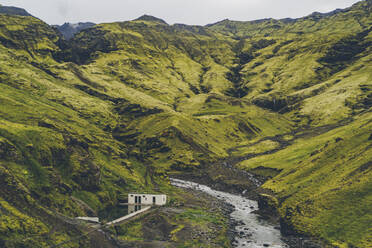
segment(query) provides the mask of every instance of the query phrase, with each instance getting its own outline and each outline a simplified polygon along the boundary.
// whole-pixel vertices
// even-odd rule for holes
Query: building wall
[[[133,204],[152,205],[165,205],[167,200],[167,199],[166,195],[161,195],[143,194],[128,194],[128,204]],[[137,200],[136,202],[136,198],[137,196]]]

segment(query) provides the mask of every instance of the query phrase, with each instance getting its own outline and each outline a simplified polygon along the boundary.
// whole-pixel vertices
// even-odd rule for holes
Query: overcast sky
[[[203,25],[216,22],[225,19],[246,21],[272,17],[272,18],[301,17],[310,14],[315,11],[322,12],[327,12],[335,9],[348,7],[359,0],[0,0],[0,4],[10,6],[15,6],[25,8],[28,12],[50,24],[60,24],[67,22],[91,21],[96,23],[122,21],[134,19],[144,14],[152,15],[163,19],[170,24],[179,23]]]

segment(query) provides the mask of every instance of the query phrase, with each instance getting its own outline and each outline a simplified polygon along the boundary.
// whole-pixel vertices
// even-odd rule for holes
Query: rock
[[[253,100],[253,104],[255,104],[255,105],[263,108],[273,110],[271,111],[277,112],[281,111],[281,113],[283,113],[288,112],[289,108],[288,109],[288,104],[286,100],[287,99],[283,99],[279,98],[279,99],[268,97],[258,97]]]
[[[62,33],[64,37],[68,40],[74,37],[75,34],[83,30],[94,26],[96,24],[89,22],[83,22],[85,23],[80,22],[78,23],[66,23],[60,26],[56,24],[56,28]]]
[[[280,229],[282,234],[285,235],[297,235],[297,233],[291,222],[291,219],[293,215],[294,209],[290,207],[288,207],[285,212],[285,216],[280,218],[279,220],[280,222]]]
[[[17,149],[11,142],[4,138],[0,138],[0,158],[11,161],[17,162],[21,161],[22,157],[21,153],[17,150]]]
[[[81,161],[79,161],[80,167],[80,172],[75,175],[72,178],[75,182],[79,184],[82,189],[94,191],[95,190],[99,190],[100,185],[101,181],[101,173],[100,166],[99,166],[93,161],[89,158],[86,158]]]

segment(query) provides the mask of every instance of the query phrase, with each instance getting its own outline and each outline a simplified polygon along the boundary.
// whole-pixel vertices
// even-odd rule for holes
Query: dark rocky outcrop
[[[88,157],[87,159],[83,159],[80,163],[81,168],[79,174],[77,174],[72,177],[75,182],[84,190],[94,191],[99,190],[99,188],[101,180],[101,174],[100,167],[90,159]]]
[[[151,151],[152,152],[156,152],[165,153],[171,150],[168,146],[157,137],[149,137],[142,140],[140,145],[143,152],[147,152]]]
[[[96,97],[102,100],[114,102],[112,103],[116,103],[121,100],[120,99],[112,97],[108,95],[95,90],[85,85],[74,85],[75,88],[80,90],[88,94],[89,95]]]
[[[61,50],[53,53],[53,57],[58,61],[71,62],[78,64],[86,64],[94,60],[96,56],[97,52],[108,53],[118,50],[115,39],[111,37],[108,31],[97,28],[90,28],[82,31],[82,35],[76,36],[72,39],[68,41],[63,40],[59,40],[57,43]]]
[[[286,112],[289,110],[288,107],[288,103],[286,99],[277,98],[261,97],[253,100],[253,104],[254,104],[262,108],[268,109],[273,111],[276,112]]]
[[[93,26],[97,24],[90,22],[81,22],[77,23],[65,23],[62,25],[57,25],[55,26],[62,34],[65,38],[66,39],[68,40],[74,37],[75,35],[76,34],[83,30],[93,27]]]
[[[0,138],[0,160],[16,161],[15,162],[22,160],[22,155],[12,143],[5,139],[1,139],[1,136]]]
[[[138,104],[132,104],[127,102],[118,103],[114,110],[119,114],[126,117],[127,118],[135,118],[142,117],[154,114],[162,113],[164,111],[163,110],[156,108],[152,108],[152,109],[144,107]]]
[[[331,46],[325,56],[317,61],[326,66],[326,68],[330,68],[332,74],[336,73],[344,69],[349,64],[356,60],[357,56],[365,51],[369,47],[371,47],[372,43],[369,39],[365,39],[369,34],[372,30],[372,28],[368,29],[354,35],[341,39]]]

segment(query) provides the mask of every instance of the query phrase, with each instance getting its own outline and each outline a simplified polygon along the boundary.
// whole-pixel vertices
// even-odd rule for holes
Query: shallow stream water
[[[283,248],[288,246],[282,241],[280,231],[274,228],[274,226],[267,222],[259,218],[259,216],[253,212],[258,209],[258,204],[256,201],[250,200],[241,196],[215,190],[214,190],[207,186],[187,181],[176,179],[171,179],[172,185],[183,188],[188,188],[204,192],[210,195],[226,202],[234,206],[235,210],[231,214],[231,218],[237,222],[238,224],[235,231],[236,235],[234,243],[234,247],[243,248],[261,248],[266,247]]]

